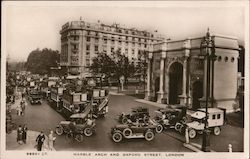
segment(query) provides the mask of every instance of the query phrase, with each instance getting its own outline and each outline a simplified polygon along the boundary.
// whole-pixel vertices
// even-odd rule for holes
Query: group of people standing
[[[45,140],[45,136],[42,130],[38,136],[37,135],[36,142],[37,143],[36,147],[38,151],[42,151],[42,148]],[[55,136],[54,138],[53,131],[50,131],[50,133],[48,137],[48,147],[50,151],[53,151],[54,147],[54,143],[56,138]]]
[[[27,134],[28,129],[25,123],[22,127],[20,124],[17,130],[17,142],[20,144],[26,144]]]

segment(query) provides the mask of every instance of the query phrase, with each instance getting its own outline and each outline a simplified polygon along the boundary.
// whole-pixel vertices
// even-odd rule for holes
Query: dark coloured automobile
[[[62,135],[63,133],[67,133],[66,134],[74,129],[74,130],[77,134],[79,139],[77,140],[81,141],[83,136],[83,134],[88,137],[93,135],[93,134],[95,131],[95,125],[96,127],[95,121],[96,120],[92,119],[92,114],[90,113],[90,109],[88,109],[83,113],[79,113],[71,115],[68,121],[61,121],[56,128],[55,132],[56,132],[57,135]],[[71,124],[74,123],[74,125]]]
[[[174,128],[178,131],[180,131],[182,125],[183,126],[187,121],[186,113],[187,109],[185,106],[177,105],[179,106],[171,106],[171,105],[165,108],[161,108],[156,111],[155,110],[156,116],[154,117],[154,121],[159,124],[157,129],[159,130],[157,131],[162,131],[163,129]]]
[[[28,98],[30,102],[32,105],[35,104],[41,104],[42,102],[41,95],[39,91],[32,91],[31,93],[30,91]]]
[[[155,137],[156,131],[155,133],[156,128],[156,125],[150,124],[144,124],[140,123],[139,125],[129,124],[124,124],[116,125],[115,127],[111,128],[111,136],[113,141],[117,143],[122,141],[124,139],[141,138],[145,138],[145,140],[150,141],[152,141]]]
[[[132,109],[131,113],[125,114],[126,113],[121,113],[118,117],[118,122],[124,124],[125,124],[129,123],[129,119],[132,122],[136,122],[136,121],[138,118],[140,123],[141,122],[147,123],[149,119],[150,115],[149,117],[149,112],[148,108],[142,107],[135,107],[137,108],[132,108]]]

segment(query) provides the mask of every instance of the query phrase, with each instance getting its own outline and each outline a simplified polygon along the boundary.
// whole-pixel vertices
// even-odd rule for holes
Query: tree
[[[98,56],[97,56],[92,59],[92,63],[90,67],[89,67],[92,74],[96,76],[98,76],[102,78],[103,76],[108,79],[113,76],[113,75],[115,72],[115,67],[114,69],[115,63],[115,61],[109,56],[105,53],[99,53]]]
[[[120,77],[124,76],[125,82],[126,85],[127,83],[127,79],[130,77],[134,76],[135,72],[135,65],[131,62],[130,62],[128,57],[123,54],[119,51],[113,53],[113,57],[115,62],[115,70],[114,79],[115,77],[118,81],[119,82]]]
[[[128,57],[118,51],[116,52],[115,52],[110,56],[109,56],[105,53],[99,53],[98,56],[95,57],[91,60],[93,61],[91,66],[90,67],[91,72],[96,76],[104,76],[107,78],[111,78],[116,79],[118,83],[121,76],[124,76],[126,82],[127,80],[127,78],[133,76],[135,72],[135,66],[129,61]]]
[[[139,79],[139,82],[142,78],[143,79],[143,83],[144,89],[145,91],[145,82],[147,74],[146,75],[147,67],[147,62],[146,57],[147,59],[147,55],[146,51],[140,51],[138,57],[138,62],[136,66],[136,75]]]
[[[59,62],[59,51],[55,50],[47,49],[49,48],[45,48],[41,50],[38,49],[34,50],[29,54],[26,65],[28,71],[29,71],[36,74],[48,74],[50,70],[51,67],[56,67],[58,62]]]

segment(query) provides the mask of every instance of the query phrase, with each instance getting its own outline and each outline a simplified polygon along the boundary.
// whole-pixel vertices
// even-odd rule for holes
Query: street
[[[192,152],[183,146],[183,142],[185,142],[184,135],[180,134],[173,130],[167,130],[160,134],[156,134],[154,141],[149,142],[144,139],[135,139],[125,140],[120,143],[114,143],[109,134],[112,126],[118,124],[117,120],[117,115],[122,112],[127,112],[131,111],[131,107],[142,106],[149,108],[150,116],[154,117],[154,112],[157,108],[157,107],[145,104],[139,103],[135,101],[135,97],[124,95],[110,95],[109,107],[109,111],[104,118],[96,119],[96,132],[93,136],[89,137],[84,136],[84,141],[81,143],[76,142],[78,141],[69,142],[65,139],[65,135],[59,136],[55,136],[57,137],[54,148],[58,151],[134,151],[134,152],[138,151],[181,152]],[[64,119],[61,115],[49,106],[44,99],[42,105],[30,105],[29,101],[26,108],[26,112],[24,116],[18,116],[13,112],[14,121],[17,125],[27,123],[29,130],[38,131],[44,131],[48,136],[49,130],[54,130],[57,124]],[[243,130],[244,129],[227,125],[222,128],[222,134],[218,136],[210,135],[211,149],[216,151],[227,152],[227,146],[230,142],[233,146],[234,150],[239,152],[243,151]],[[202,144],[202,135],[198,135],[198,137],[190,141],[192,142]],[[228,138],[235,139],[233,140],[228,140]],[[235,131],[229,131],[233,129]],[[7,148],[8,150],[8,143]]]
[[[119,113],[124,112],[129,112],[132,107],[138,106],[143,104],[138,103],[134,101],[134,97],[126,96],[118,96],[110,95],[109,110],[108,114],[104,118],[96,119],[96,132],[93,136],[89,137],[84,137],[84,141],[81,143],[76,142],[70,143],[66,140],[64,135],[60,136],[56,136],[57,138],[55,145],[55,149],[58,151],[66,150],[67,151],[131,151],[162,151],[185,152],[190,152],[190,150],[183,147],[182,142],[175,139],[171,137],[164,133],[160,134],[156,134],[155,140],[148,142],[144,139],[135,139],[125,140],[121,143],[117,143],[113,142],[109,135],[111,127],[117,124],[116,118]],[[43,101],[42,105],[30,105],[29,101],[27,106],[25,116],[18,116],[15,114],[13,114],[14,121],[17,125],[27,123],[29,130],[40,131],[44,131],[47,135],[51,129],[53,130],[60,121],[64,120],[61,115],[49,106],[46,101]],[[156,108],[149,105],[144,105],[149,108],[150,113],[154,114],[153,113]],[[8,144],[7,147],[8,150]]]

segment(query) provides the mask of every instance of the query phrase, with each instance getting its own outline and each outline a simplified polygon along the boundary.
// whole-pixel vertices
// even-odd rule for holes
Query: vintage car
[[[165,129],[174,128],[178,131],[180,131],[180,127],[181,125],[186,123],[187,121],[186,112],[187,110],[185,106],[178,105],[180,106],[169,106],[165,108],[161,108],[156,111],[155,112],[156,115],[153,120],[157,123],[158,123],[157,130],[159,132],[163,131]]]
[[[28,97],[29,100],[31,104],[41,104],[42,102],[41,96],[40,92],[36,91],[32,91],[32,93],[31,91]]]
[[[156,125],[151,124],[147,124],[139,123],[139,125],[131,124],[124,124],[116,125],[116,126],[111,128],[111,136],[113,141],[117,143],[122,141],[124,139],[140,138],[144,138],[148,141],[150,141],[154,139],[156,132],[155,133],[156,127]]]
[[[129,121],[130,120],[131,122],[135,122],[137,118],[138,119],[139,119],[140,122],[148,122],[150,115],[149,117],[149,112],[148,108],[140,107],[135,107],[137,108],[132,108],[132,112],[127,114],[123,113],[122,112],[119,116],[118,114],[118,122],[123,124],[127,124]]]
[[[208,129],[212,131],[214,135],[219,135],[221,132],[221,125],[222,127],[225,123],[226,115],[226,111],[225,109],[215,108],[208,108]],[[189,137],[191,138],[195,138],[197,134],[202,134],[205,127],[205,125],[206,113],[204,107],[203,109],[198,109],[195,113],[191,114],[191,116],[192,122],[186,124],[189,131]]]
[[[95,131],[95,121],[96,120],[92,119],[92,115],[90,112],[90,108],[83,113],[78,113],[71,115],[68,121],[61,121],[57,126],[55,131],[57,135],[62,135],[63,133],[67,133],[70,131],[72,124],[70,123],[74,123],[74,128],[76,132],[80,132],[80,134],[83,134],[88,137],[93,135],[93,134]]]

